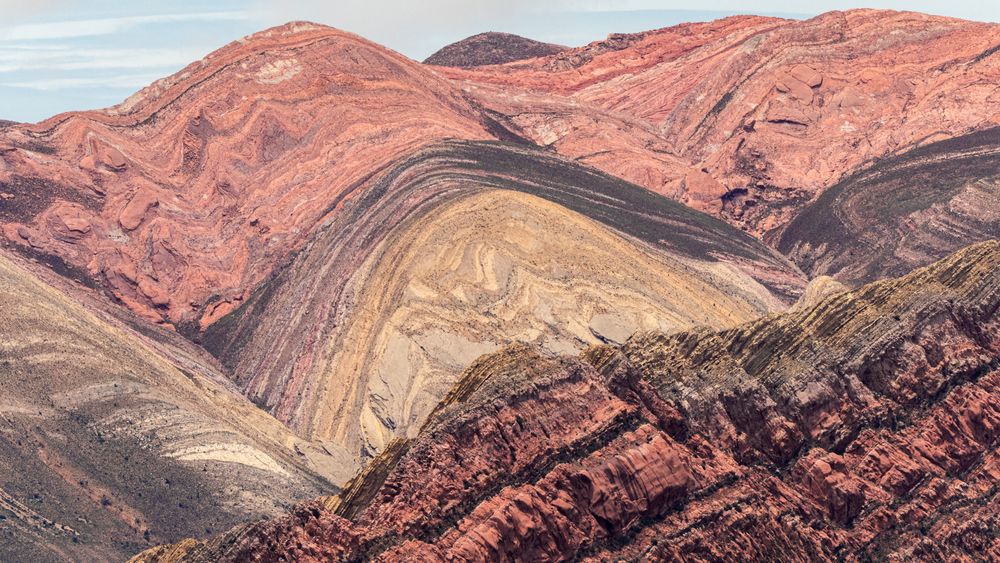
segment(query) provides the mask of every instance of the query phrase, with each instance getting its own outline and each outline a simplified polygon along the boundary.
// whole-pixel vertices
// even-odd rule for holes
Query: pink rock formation
[[[457,87],[414,62],[353,35],[313,24],[293,23],[239,40],[138,93],[122,104],[108,110],[64,114],[35,125],[12,125],[0,131],[0,185],[8,185],[19,177],[44,179],[38,190],[16,194],[3,205],[22,210],[2,217],[7,240],[58,256],[90,274],[134,310],[157,322],[209,324],[241,303],[252,289],[347,201],[360,184],[382,166],[423,144],[446,138],[491,138]],[[70,213],[65,202],[78,203]]]
[[[464,84],[468,93],[504,115],[534,140],[618,176],[720,215],[754,233],[765,233],[787,222],[798,208],[817,193],[869,161],[932,140],[938,140],[1000,123],[994,86],[1000,78],[1000,59],[994,47],[1000,43],[1000,26],[906,12],[857,10],[833,12],[802,22],[758,17],[734,17],[707,23],[685,24],[657,31],[621,36],[547,57],[501,66],[441,71]],[[688,181],[686,176],[689,169],[705,169],[725,190]]]

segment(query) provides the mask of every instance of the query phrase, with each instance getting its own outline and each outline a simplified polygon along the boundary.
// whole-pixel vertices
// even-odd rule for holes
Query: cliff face
[[[567,47],[537,41],[509,33],[488,32],[469,37],[444,47],[423,61],[425,64],[450,67],[468,68],[481,66],[502,64],[555,54],[567,50]]]
[[[497,560],[633,559],[742,560],[957,560],[1000,557],[996,512],[1000,418],[996,394],[1000,376],[1000,242],[977,245],[903,278],[875,283],[795,312],[769,317],[731,330],[637,335],[622,346],[596,346],[579,358],[553,357],[520,345],[477,360],[414,440],[395,443],[337,497],[320,499],[280,519],[239,527],[216,539],[158,548],[137,556],[136,561],[236,561],[252,555],[260,559]]]
[[[367,459],[394,438],[415,431],[472,359],[513,342],[532,342],[551,352],[565,353],[603,342],[622,342],[638,330],[676,330],[697,325],[729,327],[781,308],[805,283],[795,267],[758,241],[719,221],[615,178],[527,146],[452,141],[415,152],[361,189],[293,261],[250,297],[248,303],[207,330],[203,344],[229,365],[246,394],[305,437],[332,441]]]
[[[726,219],[758,235],[787,223],[811,198],[869,162],[925,142],[948,138],[998,124],[994,88],[1000,74],[1000,26],[904,12],[856,10],[829,13],[804,22],[756,17],[735,17],[632,35],[624,35],[547,57],[498,67],[442,71],[464,84],[469,94],[504,115],[533,140],[620,177]]]

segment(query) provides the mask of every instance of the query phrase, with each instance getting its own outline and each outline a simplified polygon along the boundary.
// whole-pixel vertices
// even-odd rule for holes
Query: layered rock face
[[[414,439],[395,443],[338,496],[317,500],[278,520],[242,526],[212,540],[183,542],[142,553],[135,561],[342,560],[822,560],[973,560],[999,557],[997,500],[1000,360],[1000,242],[976,245],[921,271],[830,297],[796,312],[768,317],[731,330],[637,335],[622,346],[595,346],[580,357],[552,357],[522,345],[477,360]]]
[[[488,32],[469,37],[463,40],[446,46],[434,53],[423,62],[431,65],[466,68],[507,63],[555,54],[567,50],[568,47],[541,42],[509,33]]]
[[[131,308],[151,320],[205,327],[238,306],[255,286],[306,239],[367,178],[392,161],[426,143],[445,138],[494,138],[455,86],[408,59],[358,37],[323,26],[296,22],[245,38],[144,89],[119,106],[104,111],[63,114],[36,125],[13,126],[0,130],[0,220],[4,237],[19,247],[60,257],[93,278]]]
[[[1000,75],[1000,26],[903,12],[858,10],[828,13],[805,22],[756,17],[734,17],[708,23],[688,24],[641,34],[612,36],[608,40],[543,58],[483,69],[447,70],[447,75],[464,82],[467,93],[504,115],[533,140],[606,171],[721,217],[754,233],[762,234],[788,222],[805,202],[868,162],[920,144],[998,124],[995,87]]]
[[[60,115],[37,125],[10,124],[0,130],[0,228],[6,241],[27,252],[50,254],[79,269],[145,318],[193,330],[204,329],[242,304],[258,286],[381,170],[421,147],[442,139],[513,139],[513,131],[549,148],[724,219],[755,234],[770,233],[788,222],[815,195],[869,161],[924,143],[997,124],[993,84],[997,83],[999,26],[898,12],[856,11],[828,14],[803,22],[745,16],[611,38],[588,46],[530,60],[467,70],[424,66],[350,34],[308,23],[295,23],[256,34],[224,48],[108,110]]]
[[[0,253],[0,463],[0,559],[8,561],[106,561],[122,559],[150,545],[223,530],[239,522],[282,513],[295,501],[332,491],[351,475],[350,460],[294,436],[286,427],[250,403],[228,382],[208,355],[175,336],[117,314],[95,299],[56,288],[66,282],[34,265],[38,275]]]
[[[777,248],[797,262],[810,275],[830,275],[849,283],[861,283],[888,276],[895,276],[925,265],[972,242],[1000,238],[1000,129],[994,128],[972,134],[930,144],[879,162],[831,187],[799,213],[791,223],[774,237]]]
[[[567,353],[600,342],[622,342],[638,330],[672,331],[696,325],[727,327],[781,309],[805,284],[797,269],[758,241],[726,225],[638,187],[530,147],[493,143],[450,142],[419,151],[386,172],[331,220],[290,265],[267,282],[243,306],[211,327],[203,339],[207,348],[228,363],[245,393],[305,437],[331,441],[367,459],[395,437],[415,430],[475,357],[513,342],[532,342],[551,352]]]

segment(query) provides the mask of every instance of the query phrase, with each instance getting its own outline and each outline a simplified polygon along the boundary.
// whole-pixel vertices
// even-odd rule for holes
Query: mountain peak
[[[459,67],[465,68],[501,64],[537,57],[546,56],[565,51],[569,47],[541,42],[513,34],[497,32],[487,32],[472,36],[444,47],[427,58],[423,63],[433,65]]]

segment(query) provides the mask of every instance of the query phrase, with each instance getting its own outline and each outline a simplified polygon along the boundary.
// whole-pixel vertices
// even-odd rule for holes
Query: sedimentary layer
[[[787,261],[754,239],[720,222],[635,186],[531,147],[491,143],[450,142],[419,151],[388,171],[356,199],[345,201],[342,212],[286,267],[266,283],[243,306],[214,325],[202,336],[205,345],[228,364],[246,394],[305,437],[333,441],[365,458],[419,425],[472,359],[511,342],[532,342],[552,352],[568,352],[601,342],[622,342],[638,330],[676,330],[694,325],[731,326],[781,308],[801,290],[805,280]]]
[[[1000,72],[1000,26],[906,12],[854,10],[828,13],[806,21],[743,16],[628,35],[614,35],[603,41],[543,58],[479,69],[448,69],[441,71],[464,84],[468,94],[502,115],[531,139],[610,173],[709,212],[760,235],[788,222],[810,198],[873,160],[925,143],[997,125],[996,86]]]
[[[884,159],[828,189],[799,213],[791,223],[774,236],[777,248],[797,262],[809,275],[829,275],[853,284],[901,274],[939,259],[970,243],[1000,237],[1000,129],[995,128],[926,145],[892,158]]]
[[[578,357],[554,357],[520,344],[474,362],[415,439],[396,442],[338,495],[304,505],[282,519],[238,527],[207,542],[188,541],[142,553],[135,561],[238,561],[248,557],[305,560],[671,560],[966,560],[999,557],[997,500],[1000,360],[1000,243],[993,241],[970,248],[915,273],[832,296],[811,307],[723,331],[636,335],[623,346],[597,346]]]
[[[299,22],[264,31],[228,45],[170,77],[160,80],[109,110],[63,114],[35,125],[16,125],[0,130],[0,220],[3,236],[21,248],[53,255],[81,270],[132,309],[153,321],[206,326],[238,306],[269,273],[305,242],[320,224],[338,211],[338,204],[381,167],[427,143],[446,138],[492,139],[481,113],[466,102],[458,88],[415,62],[354,35],[323,26]]]
[[[331,490],[350,475],[350,461],[294,436],[287,428],[243,398],[214,365],[210,357],[134,320],[132,326],[89,302],[87,307],[0,253],[0,467],[0,559],[8,561],[104,561],[122,559],[147,546],[194,535],[203,536],[261,516],[280,514],[294,502]]]

